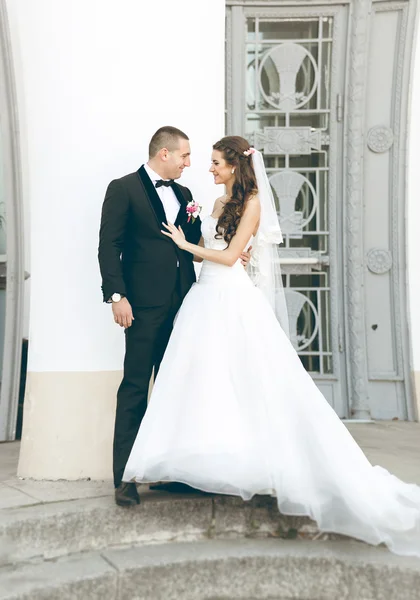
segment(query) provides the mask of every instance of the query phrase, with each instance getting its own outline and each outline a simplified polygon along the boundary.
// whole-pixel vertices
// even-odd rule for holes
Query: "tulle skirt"
[[[385,543],[395,553],[420,556],[420,487],[401,481],[379,466],[372,466],[305,370],[262,293],[254,287],[246,275],[217,265],[206,265],[199,282],[193,286],[182,305],[154,387],[150,403],[127,464],[123,479],[136,482],[179,481],[208,492],[237,495],[248,501],[255,493],[276,495],[279,509],[284,514],[311,516],[322,531],[349,535],[372,544]]]

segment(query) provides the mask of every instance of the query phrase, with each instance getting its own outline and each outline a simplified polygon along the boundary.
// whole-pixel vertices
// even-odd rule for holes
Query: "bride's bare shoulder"
[[[225,195],[223,195],[217,198],[216,199],[214,203],[215,206],[221,204],[223,203],[221,202],[225,199]]]
[[[248,199],[246,207],[247,211],[255,213],[259,212],[261,207],[260,200],[257,193],[252,195],[251,194],[249,198]]]
[[[215,213],[221,212],[223,209],[223,205],[224,207],[223,201],[225,197],[225,195],[222,195],[215,200],[213,207],[212,214]]]

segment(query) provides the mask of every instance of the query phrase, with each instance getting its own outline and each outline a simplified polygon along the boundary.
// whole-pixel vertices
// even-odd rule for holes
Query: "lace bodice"
[[[229,286],[234,285],[246,286],[252,285],[251,280],[241,263],[240,258],[232,267],[205,260],[203,261],[199,279],[199,283],[203,283],[217,285]],[[210,249],[219,250],[226,250],[227,244],[223,238],[215,238],[216,233],[217,219],[209,215],[203,219],[201,229],[205,247]]]
[[[218,220],[210,215],[203,219],[202,225],[201,229],[204,241],[205,247],[211,249],[224,250],[228,246],[223,238],[214,238],[217,232],[216,228]]]
[[[205,247],[212,249],[222,250],[226,249],[227,245],[224,239],[219,237],[215,238],[217,231],[216,227],[219,220],[210,215],[203,219],[201,229],[202,234],[204,241]],[[248,247],[254,237],[252,235],[246,247]]]

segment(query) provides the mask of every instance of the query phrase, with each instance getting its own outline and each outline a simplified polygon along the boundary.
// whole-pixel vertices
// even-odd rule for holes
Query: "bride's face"
[[[217,150],[213,150],[212,155],[212,159],[211,166],[209,170],[213,175],[215,184],[226,184],[234,180],[234,175],[232,172],[233,167],[227,163],[223,156],[221,152]]]

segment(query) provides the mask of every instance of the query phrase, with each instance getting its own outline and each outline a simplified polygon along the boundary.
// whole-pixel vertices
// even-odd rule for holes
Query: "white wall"
[[[7,0],[17,83],[23,157],[25,198],[31,214],[29,240],[28,269],[31,273],[30,340],[29,371],[102,371],[120,369],[122,362],[123,332],[112,323],[109,306],[102,305],[97,257],[98,232],[101,206],[107,184],[112,179],[136,170],[147,158],[147,142],[158,127],[169,123],[184,130],[190,135],[192,150],[192,168],[182,179],[208,211],[217,192],[207,172],[212,145],[224,132],[224,0],[196,0],[143,2],[138,0]]]

